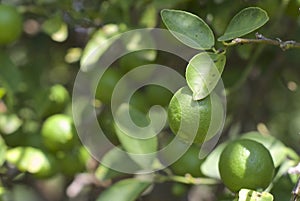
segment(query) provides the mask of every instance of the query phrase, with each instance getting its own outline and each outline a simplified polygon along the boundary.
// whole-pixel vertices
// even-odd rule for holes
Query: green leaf
[[[0,167],[2,166],[4,162],[6,157],[6,153],[7,147],[2,137],[0,135]]]
[[[213,32],[210,28],[202,19],[195,15],[191,13],[179,10],[162,9],[161,13],[162,19],[164,23],[174,36],[183,43],[188,46],[196,49],[203,50],[211,49],[214,45],[215,41]]]
[[[193,57],[190,61],[187,67],[186,71],[186,75],[187,83],[190,88],[193,92],[193,99],[198,100],[202,99],[209,95],[213,90],[221,77],[226,61],[225,55],[212,53],[202,52]]]
[[[103,27],[97,31],[89,41],[86,46],[83,52],[82,57],[80,62],[81,66],[81,70],[85,71],[85,72],[89,70],[98,60],[102,55],[118,38],[118,37],[111,38],[121,32],[120,31],[120,27],[114,24],[108,24]]]
[[[273,159],[274,164],[276,168],[280,165],[281,165],[284,160],[287,156],[286,146],[280,141],[274,137],[270,135],[263,135],[260,133],[256,131],[251,131],[253,132],[249,132],[242,135],[241,138],[244,138],[254,140],[261,143],[262,144],[269,150],[271,155]]]
[[[126,179],[116,183],[101,194],[96,201],[135,201],[141,194],[144,191],[151,185],[151,182],[143,181],[136,179]]]
[[[249,7],[244,9],[234,16],[230,22],[225,32],[222,36],[218,38],[218,41],[226,41],[239,37],[243,36],[249,33],[254,31],[264,25],[269,19],[269,18],[267,14],[263,9],[256,7]]]
[[[267,192],[258,192],[248,189],[241,189],[239,192],[238,197],[238,201],[273,201],[273,195]]]
[[[107,152],[103,157],[101,161],[101,163],[96,170],[95,173],[96,178],[102,181],[110,179],[112,179],[121,175],[123,175],[123,173],[117,171],[110,168],[119,167],[121,167],[126,170],[133,172],[137,171],[141,168],[136,164],[135,166],[135,162],[126,154],[127,153],[121,152],[119,147],[114,147],[114,148]]]
[[[152,164],[155,158],[155,152],[157,151],[158,143],[157,136],[152,132],[154,132],[151,128],[144,130],[146,132],[139,132],[139,129],[135,130],[136,129],[129,124],[134,124],[138,127],[144,128],[144,126],[148,125],[148,121],[145,115],[133,108],[129,108],[129,104],[123,104],[118,107],[116,114],[119,124],[115,123],[114,128],[115,126],[116,133],[123,147],[128,153],[131,158],[142,167],[148,169]],[[132,123],[126,120],[124,115],[127,111],[129,114],[130,109],[130,115],[132,119]]]
[[[203,174],[209,177],[213,178],[220,179],[220,177],[218,165],[220,156],[222,152],[227,144],[227,142],[226,142],[219,145],[213,150],[202,164],[201,166],[201,170]]]
[[[6,92],[12,94],[18,91],[20,87],[21,81],[21,74],[19,70],[15,64],[10,59],[8,54],[2,51],[0,51],[0,82],[4,87],[6,90]]]

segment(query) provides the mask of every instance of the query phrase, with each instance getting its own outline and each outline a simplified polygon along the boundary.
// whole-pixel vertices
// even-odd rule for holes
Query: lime
[[[265,189],[270,183],[272,181],[275,169],[271,154],[269,152],[261,143],[252,140],[244,139],[238,139],[240,140],[233,141],[228,144],[223,151],[220,156],[219,165],[219,170],[221,178],[226,187],[232,191],[237,192],[243,188],[255,190],[260,189]]]
[[[52,176],[57,172],[57,168],[55,165],[55,159],[51,155],[46,153],[39,149],[32,147],[14,147],[16,148],[9,149],[6,154],[6,160],[10,163],[14,165],[22,172],[28,172],[32,174],[38,178],[47,178]]]
[[[20,15],[15,7],[8,5],[1,4],[0,7],[0,44],[8,44],[15,41],[21,34],[22,30],[22,16]]]
[[[202,163],[205,160],[200,160],[198,156],[199,155],[200,147],[196,146],[197,145],[192,145],[177,161],[170,166],[170,167],[176,175],[185,176],[187,173],[192,175],[194,177],[199,177],[203,176],[202,172],[200,171],[200,167]]]
[[[41,94],[39,94],[38,100],[39,108],[37,108],[42,117],[46,117],[57,113],[61,113],[69,102],[70,98],[69,92],[67,90],[63,85],[57,84],[52,86]]]
[[[216,135],[221,129],[223,124],[224,118],[224,110],[220,98],[214,93],[203,99],[199,101],[194,101],[192,97],[192,91],[186,86],[177,91],[172,98],[169,105],[168,110],[168,119],[169,125],[173,133],[177,135],[185,141],[200,144]]]
[[[52,151],[66,150],[70,150],[74,144],[76,135],[72,120],[69,116],[62,114],[56,114],[46,119],[42,126],[42,130],[41,131],[44,143],[47,148]]]

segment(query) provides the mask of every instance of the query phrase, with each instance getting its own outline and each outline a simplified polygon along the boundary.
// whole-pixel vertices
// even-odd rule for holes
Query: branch
[[[228,43],[224,42],[223,44],[228,47],[231,46],[246,44],[254,44],[254,43],[271,45],[278,46],[284,51],[293,48],[300,48],[300,43],[292,40],[286,41],[282,41],[279,39],[271,39],[267,38],[261,34],[257,33],[256,34],[255,33],[256,39],[237,38],[233,39],[232,41]]]

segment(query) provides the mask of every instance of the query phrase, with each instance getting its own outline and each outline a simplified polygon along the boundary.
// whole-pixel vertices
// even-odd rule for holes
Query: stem
[[[158,183],[159,182],[173,181],[186,184],[201,185],[199,184],[206,185],[211,185],[218,184],[219,182],[219,181],[215,179],[205,178],[195,178],[188,174],[186,176],[168,175],[169,176],[161,175],[159,174],[158,176],[157,174],[155,179]]]
[[[262,35],[263,34],[256,33],[256,39],[238,38],[233,39],[232,41],[228,43],[224,42],[223,44],[228,47],[233,46],[247,44],[264,44],[278,46],[284,51],[289,49],[296,48],[300,48],[300,43],[292,40],[286,41],[282,41],[279,39],[270,39]]]

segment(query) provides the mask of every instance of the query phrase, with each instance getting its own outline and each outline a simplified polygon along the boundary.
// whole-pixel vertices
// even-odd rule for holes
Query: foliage
[[[106,0],[101,1],[91,0],[60,1],[52,0],[2,0],[0,7],[0,200],[84,200],[89,201],[100,200],[185,200],[202,199],[223,201],[228,200],[289,200],[292,192],[295,200],[300,199],[297,191],[293,190],[298,178],[300,116],[299,63],[298,57],[300,36],[299,11],[300,2],[295,0],[237,1],[222,0],[206,1],[180,0]],[[164,156],[155,153],[176,139],[168,122],[152,121],[161,117],[167,117],[167,113],[159,113],[153,105],[160,104],[165,110],[172,99],[170,91],[150,84],[139,88],[133,95],[129,103],[120,105],[115,111],[110,105],[114,95],[112,91],[121,77],[142,65],[160,64],[169,67],[186,77],[186,86],[190,91],[190,102],[199,103],[213,94],[227,100],[226,120],[220,136],[214,131],[211,137],[221,137],[216,147],[204,156],[200,155],[208,148],[201,144],[192,144],[193,152],[184,143],[178,144]],[[96,95],[87,105],[94,108],[97,120],[115,147],[104,153],[100,164],[83,145],[84,139],[78,139],[73,112],[82,108],[72,108],[72,94],[77,72],[89,72],[100,57],[111,51],[116,43],[123,44],[122,48],[130,53],[117,59],[97,82],[96,89],[81,89],[85,93],[94,90]],[[223,185],[218,168],[220,156],[229,141],[240,138],[254,140],[265,146],[270,152],[275,168],[275,175],[267,189],[243,189],[233,194]],[[189,47],[195,50],[187,61],[154,48],[140,50],[145,46],[155,47],[155,42],[151,36],[134,35],[123,41],[119,41],[120,34],[140,28],[166,28],[174,37],[171,42],[180,47]],[[139,83],[159,75],[145,68],[145,73],[132,76],[129,83],[123,85],[124,92],[131,87],[130,82]],[[17,11],[16,16],[10,17],[9,27],[1,28],[4,14],[1,9],[4,4]],[[174,166],[164,167],[164,163],[178,150],[183,152]],[[127,111],[135,124],[142,128],[129,127],[128,121],[117,121],[115,117],[127,117]],[[109,167],[121,167],[137,174],[119,172]],[[8,41],[3,41],[4,31],[13,31],[6,35]],[[226,91],[217,91],[223,81]],[[145,139],[134,139],[141,134],[151,138]],[[192,118],[188,123],[202,122]],[[146,158],[135,156],[140,154],[148,154]],[[184,153],[194,152],[189,158]],[[150,167],[151,172],[140,171]],[[169,82],[167,75],[163,81]],[[83,111],[82,120],[86,118]],[[189,167],[195,163],[197,167]]]

